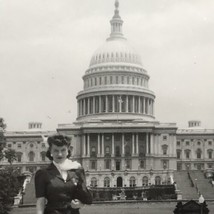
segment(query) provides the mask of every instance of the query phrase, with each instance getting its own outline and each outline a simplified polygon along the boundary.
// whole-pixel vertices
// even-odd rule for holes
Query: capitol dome
[[[128,42],[125,38],[113,38],[111,39],[107,39],[106,43],[96,50],[91,59],[90,66],[90,67],[105,63],[115,63],[130,64],[134,64],[140,66],[142,66],[141,57],[135,50]]]
[[[109,63],[107,64],[118,63],[128,65],[132,64],[136,66],[142,67],[141,57],[132,46],[128,43],[127,39],[123,36],[122,29],[123,20],[120,18],[118,7],[119,7],[119,3],[117,0],[115,3],[115,10],[114,15],[111,21],[110,20],[111,28],[111,32],[110,36],[102,46],[95,51],[91,59],[89,68],[91,68],[104,64]]]
[[[123,21],[119,14],[119,4],[118,0],[115,0],[115,8],[113,17],[110,22],[111,26],[111,31],[110,35],[102,46],[97,49],[91,57],[90,64],[83,77],[84,86],[83,90],[79,92],[77,96],[78,110],[78,114],[77,121],[106,120],[117,120],[119,114],[122,120],[143,120],[150,121],[155,119],[154,114],[154,102],[155,96],[154,92],[149,89],[149,80],[150,78],[147,72],[142,65],[141,57],[133,47],[129,43],[122,33],[122,27]]]

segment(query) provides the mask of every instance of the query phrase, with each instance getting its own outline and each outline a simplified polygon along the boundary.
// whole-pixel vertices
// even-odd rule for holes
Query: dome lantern
[[[115,6],[114,15],[110,22],[111,24],[111,32],[110,37],[106,40],[112,40],[116,38],[120,38],[125,39],[123,36],[122,29],[123,21],[120,16],[119,13],[119,1],[117,0],[115,0]]]

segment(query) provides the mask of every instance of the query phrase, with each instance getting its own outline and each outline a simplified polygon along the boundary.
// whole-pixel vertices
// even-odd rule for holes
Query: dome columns
[[[90,115],[100,114],[111,113],[125,113],[129,114],[132,113],[136,114],[141,114],[153,116],[154,110],[154,99],[149,97],[134,95],[120,95],[114,94],[116,95],[104,95],[94,96],[83,98],[78,100],[78,113],[79,113],[78,117],[82,117]]]

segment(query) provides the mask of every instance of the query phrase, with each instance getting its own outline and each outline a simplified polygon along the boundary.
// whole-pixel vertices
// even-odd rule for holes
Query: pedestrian
[[[35,190],[37,201],[36,206],[37,214],[79,214],[79,209],[85,204],[92,204],[92,196],[86,185],[84,170],[78,162],[67,159],[71,156],[70,145],[70,138],[63,135],[58,134],[56,135],[50,136],[47,140],[49,148],[48,148],[46,156],[51,160],[51,164],[47,168],[38,170],[35,176]]]

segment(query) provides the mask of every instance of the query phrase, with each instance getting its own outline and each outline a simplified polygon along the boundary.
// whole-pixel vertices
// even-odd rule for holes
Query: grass
[[[176,202],[158,202],[144,203],[140,202],[142,203],[129,203],[100,204],[93,204],[90,206],[86,206],[80,210],[80,214],[140,214],[144,213],[149,214],[173,214],[173,212],[176,206]],[[24,208],[14,208],[11,213],[12,214],[35,214],[36,212],[35,207],[26,207]],[[209,211],[210,209],[210,214],[214,213],[214,202],[207,202],[208,206]]]

